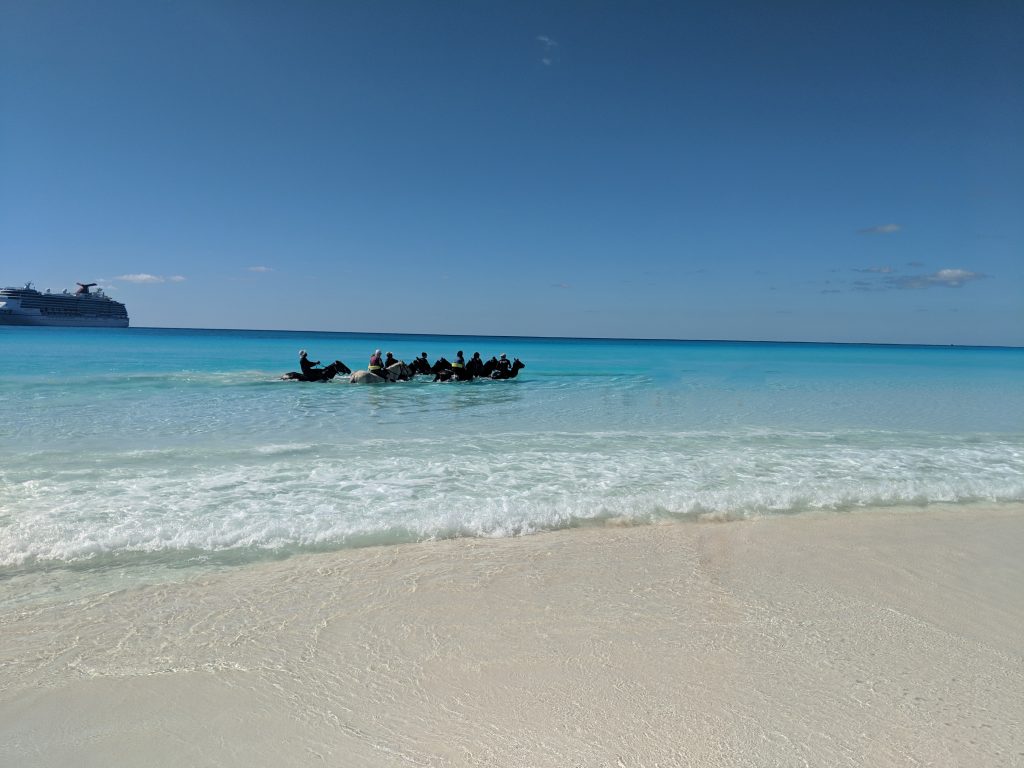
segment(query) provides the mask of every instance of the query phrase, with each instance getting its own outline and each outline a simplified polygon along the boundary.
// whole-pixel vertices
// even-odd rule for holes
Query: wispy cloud
[[[118,276],[113,279],[121,281],[135,283],[157,283],[164,282],[164,278],[162,277],[144,273],[138,273],[136,274],[127,274]]]
[[[534,39],[541,47],[541,63],[545,66],[551,66],[558,61],[559,43],[552,38],[546,35],[539,35]]]
[[[931,274],[902,276],[890,278],[886,281],[889,287],[900,289],[918,289],[936,287],[942,287],[959,288],[969,282],[985,278],[986,275],[962,269],[943,269]]]
[[[261,273],[265,273],[273,271],[273,269],[269,267],[265,266],[251,266],[246,269],[252,272]]]
[[[187,279],[183,276],[179,275],[169,276],[162,276],[142,273],[120,275],[113,279],[120,281],[141,284],[151,283],[178,282],[182,282]]]
[[[987,275],[963,269],[943,269],[933,273],[905,275],[892,274],[894,270],[886,268],[869,268],[865,269],[853,269],[852,271],[877,275],[876,277],[854,280],[848,284],[850,290],[864,292],[923,289],[936,287],[959,288],[971,282],[988,277]]]
[[[571,288],[570,284],[561,282],[552,284],[552,287],[560,289],[569,289]]]
[[[899,224],[887,224],[879,225],[858,230],[859,234],[891,234],[900,231],[902,227]]]

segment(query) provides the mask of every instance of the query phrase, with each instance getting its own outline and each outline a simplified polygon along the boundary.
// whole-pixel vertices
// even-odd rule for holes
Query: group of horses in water
[[[483,362],[478,353],[464,365],[454,365],[442,356],[431,366],[425,352],[410,365],[398,359],[389,365],[381,366],[380,371],[362,370],[353,371],[339,359],[322,368],[309,367],[304,371],[291,371],[282,375],[281,379],[309,382],[324,382],[333,380],[337,375],[350,375],[350,383],[385,383],[410,380],[417,375],[433,375],[432,381],[470,381],[476,378],[503,380],[514,379],[525,366],[517,357],[509,364],[503,354],[500,359],[494,356]]]

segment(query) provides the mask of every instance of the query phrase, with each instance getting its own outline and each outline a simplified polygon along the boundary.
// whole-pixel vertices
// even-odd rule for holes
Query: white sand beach
[[[42,604],[16,602],[0,616],[0,766],[551,766],[1024,766],[1024,504],[784,516],[737,522],[578,529],[511,539],[469,539],[343,551],[237,568],[187,581]]]

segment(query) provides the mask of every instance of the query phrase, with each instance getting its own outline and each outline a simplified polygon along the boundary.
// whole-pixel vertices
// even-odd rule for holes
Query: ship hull
[[[0,326],[36,326],[59,327],[95,327],[122,328],[130,326],[127,318],[109,317],[50,317],[40,314],[28,314],[0,311]]]

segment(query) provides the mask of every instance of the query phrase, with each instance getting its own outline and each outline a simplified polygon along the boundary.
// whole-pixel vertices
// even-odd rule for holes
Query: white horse
[[[355,384],[362,383],[375,384],[392,382],[410,379],[415,373],[412,368],[402,361],[399,361],[384,369],[380,374],[366,370],[360,370],[353,372],[350,378],[350,382]]]

